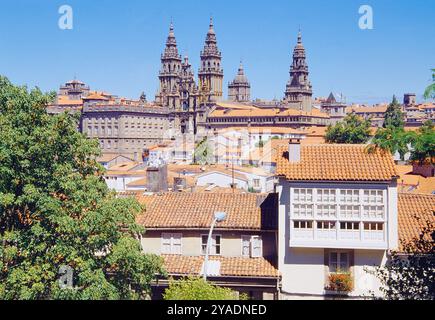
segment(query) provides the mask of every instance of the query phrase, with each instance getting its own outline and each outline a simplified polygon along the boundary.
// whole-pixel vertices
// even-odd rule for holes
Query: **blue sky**
[[[213,14],[219,47],[222,52],[225,84],[235,76],[240,59],[243,59],[246,73],[251,82],[252,98],[282,98],[291,62],[291,54],[296,41],[299,25],[302,30],[304,44],[307,50],[310,76],[315,96],[327,96],[330,91],[344,94],[349,102],[375,103],[390,100],[394,93],[401,98],[404,92],[415,92],[420,98],[431,77],[430,68],[435,68],[435,1],[367,0],[276,0],[262,1],[234,0],[230,1],[188,0],[181,1],[97,0],[88,1],[80,0],[0,0],[0,74],[5,75],[18,84],[36,85],[45,90],[57,90],[60,85],[75,76],[95,89],[108,91],[121,96],[137,98],[143,90],[151,100],[159,86],[157,76],[171,16],[174,22],[176,38],[182,55],[188,54],[196,72],[199,64],[199,53],[203,45],[209,22],[209,16]],[[74,13],[74,30],[60,30],[58,26],[58,8],[65,3],[73,7]],[[358,28],[359,8],[363,3],[373,7],[374,30],[362,30]]]

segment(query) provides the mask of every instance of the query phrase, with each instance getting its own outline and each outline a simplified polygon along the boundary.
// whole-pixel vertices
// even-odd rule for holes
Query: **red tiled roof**
[[[263,258],[225,257],[211,256],[210,261],[220,261],[221,264],[220,269],[220,276],[257,277],[261,278],[270,277],[279,278],[279,272],[270,262]],[[171,275],[199,275],[201,271],[204,260],[204,256],[193,256],[171,255],[163,255],[164,261],[164,266],[167,272]]]
[[[264,224],[273,224],[275,218],[274,215],[276,209],[272,201],[269,202],[273,195],[258,194],[222,193],[176,193],[172,192],[159,195],[152,196],[152,200],[148,199],[145,212],[138,217],[138,223],[147,228],[170,228],[177,229],[190,228],[205,229],[210,227],[214,216],[215,212],[222,211],[227,214],[226,220],[218,223],[217,228],[226,229],[255,230],[260,230]],[[268,221],[262,221],[263,215],[268,215]]]
[[[405,243],[408,243],[420,235],[422,231],[428,224],[428,222],[435,224],[435,195],[403,193],[399,193],[398,200],[398,223],[399,239],[400,243],[399,250],[403,251]]]
[[[290,163],[288,159],[288,146],[280,146],[278,150],[276,175],[285,177],[290,180],[346,181],[388,181],[397,175],[392,156],[389,153],[378,150],[368,153],[365,145],[339,144],[323,144],[319,145],[301,145],[301,157],[299,162]]]

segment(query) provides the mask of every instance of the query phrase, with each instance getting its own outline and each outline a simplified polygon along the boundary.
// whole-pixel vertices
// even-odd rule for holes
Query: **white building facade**
[[[279,269],[282,275],[282,288],[283,298],[324,298],[330,295],[344,294],[349,297],[368,297],[379,294],[380,283],[372,271],[386,263],[388,251],[398,248],[397,190],[396,181],[393,170],[389,180],[375,181],[370,177],[361,182],[361,172],[368,169],[359,167],[367,156],[370,163],[377,163],[380,167],[390,160],[376,161],[383,155],[355,154],[365,152],[362,148],[349,148],[347,155],[339,155],[345,151],[339,146],[335,147],[327,146],[320,150],[314,146],[303,146],[299,158],[291,156],[283,161],[289,162],[296,159],[290,168],[282,168],[284,162],[278,163],[277,173],[281,174],[277,188],[279,196]],[[331,282],[338,275],[348,278],[353,287],[345,292],[337,292]],[[308,161],[312,155],[322,151],[330,154],[319,161]],[[326,179],[314,178],[316,167]],[[334,166],[340,166],[343,171],[343,177],[334,170]],[[377,168],[373,168],[372,177],[380,172]],[[299,165],[308,167],[305,172],[301,171]],[[387,170],[383,170],[380,178],[384,179]],[[349,163],[347,167],[343,162],[343,158]],[[336,179],[325,180],[334,176]],[[305,182],[302,175],[306,175]],[[284,171],[288,172],[282,177]]]

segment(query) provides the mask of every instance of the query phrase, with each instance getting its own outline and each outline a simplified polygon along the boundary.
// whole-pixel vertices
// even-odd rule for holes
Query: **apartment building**
[[[214,283],[244,293],[255,299],[277,299],[280,279],[277,267],[277,194],[271,194],[192,193],[165,193],[160,195],[140,197],[140,201],[146,205],[146,211],[138,217],[138,223],[145,227],[146,231],[142,236],[141,243],[145,252],[163,256],[165,267],[170,277],[202,276],[203,266],[208,234],[215,212],[226,212],[226,219],[216,225],[212,237],[211,257],[207,273],[208,279]],[[153,286],[154,297],[160,297],[168,285],[168,279],[161,278]]]
[[[338,274],[346,274],[354,287],[347,293],[351,297],[362,297],[377,294],[380,286],[376,277],[368,272],[375,267],[385,265],[388,251],[398,248],[397,176],[392,155],[380,152],[368,153],[364,145],[301,145],[295,140],[290,140],[289,145],[279,148],[276,173],[279,178],[278,190],[279,194],[279,269],[282,274],[282,287],[283,297],[296,298],[323,298],[328,295],[337,293],[331,290],[331,279]]]

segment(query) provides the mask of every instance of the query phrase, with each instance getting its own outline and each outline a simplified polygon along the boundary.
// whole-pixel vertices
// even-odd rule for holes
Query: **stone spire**
[[[210,101],[218,101],[222,99],[223,71],[221,67],[221,53],[218,48],[216,36],[214,28],[213,20],[211,17],[208,31],[206,37],[203,51],[201,51],[200,55],[201,65],[198,73],[199,83],[200,88],[206,87],[210,93]]]
[[[171,21],[170,25],[169,32],[166,43],[166,45],[162,58],[167,58],[167,59],[171,58],[175,58],[180,60],[181,62],[181,56],[179,56],[178,51],[177,44],[174,32],[174,29],[172,21]]]
[[[290,69],[290,79],[286,86],[285,96],[284,100],[291,105],[291,107],[306,111],[311,111],[312,106],[311,102],[312,92],[312,87],[308,77],[309,73],[306,61],[306,56],[305,49],[303,45],[301,32],[299,30],[297,43],[293,52],[293,62]]]
[[[181,70],[181,56],[178,52],[177,44],[174,32],[174,27],[172,21],[171,22],[165,48],[161,56],[161,68],[159,74],[160,87],[155,99],[159,104],[167,106],[171,108],[176,108],[180,106],[178,89]]]
[[[230,101],[241,102],[246,102],[250,101],[250,84],[247,78],[244,73],[244,68],[242,62],[240,63],[237,74],[233,81],[228,84],[228,98]]]

